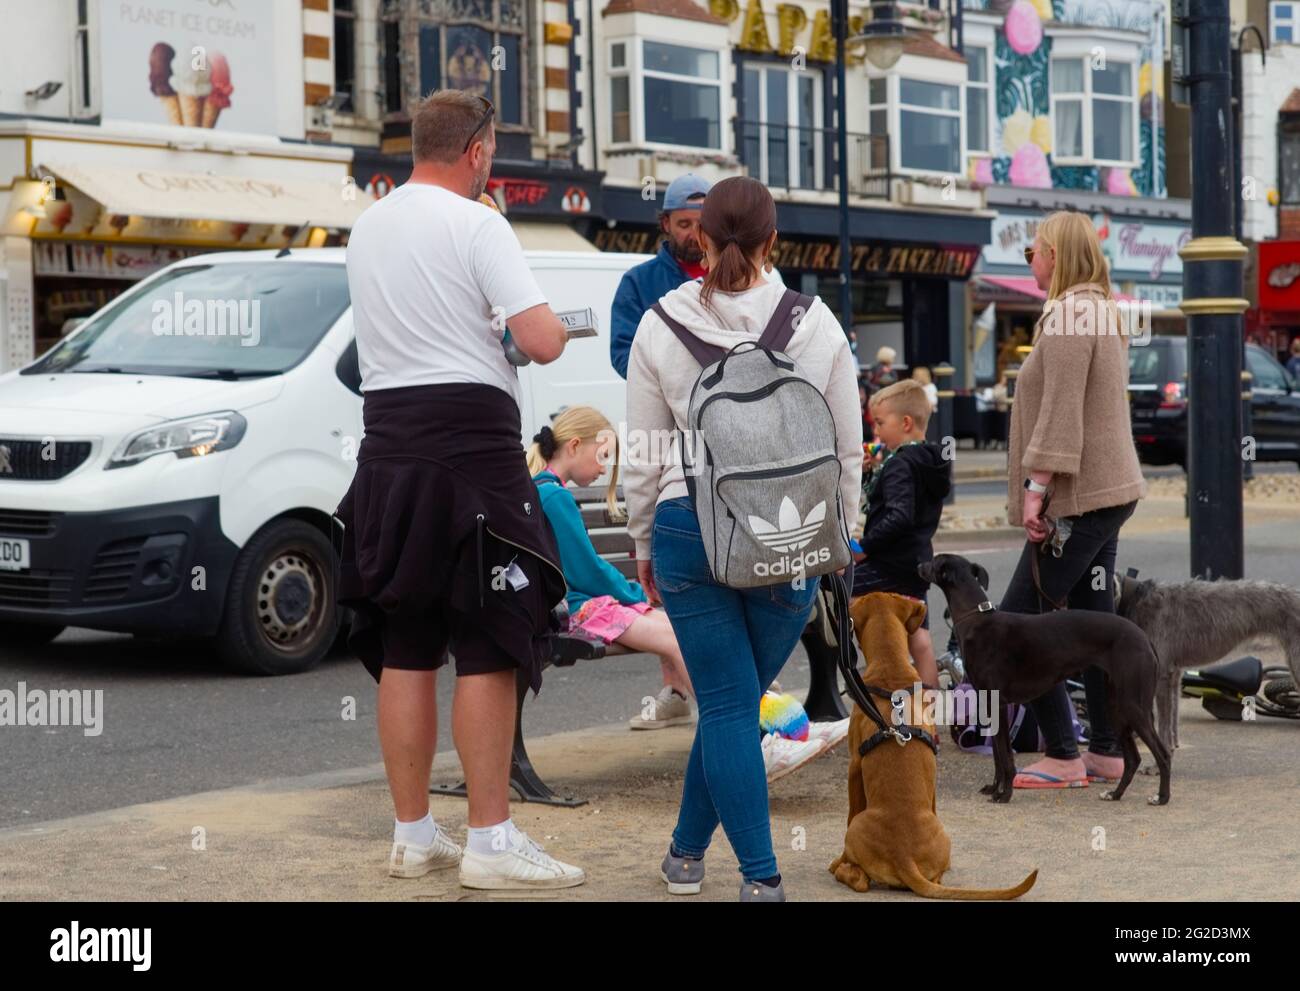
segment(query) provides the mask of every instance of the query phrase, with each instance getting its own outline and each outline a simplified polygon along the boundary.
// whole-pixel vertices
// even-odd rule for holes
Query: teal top
[[[550,470],[543,470],[533,477],[540,494],[542,507],[553,529],[560,554],[560,562],[569,590],[566,598],[571,616],[590,598],[609,595],[624,605],[648,601],[646,595],[639,583],[627,580],[611,563],[598,555],[586,531],[578,504],[571,491]]]

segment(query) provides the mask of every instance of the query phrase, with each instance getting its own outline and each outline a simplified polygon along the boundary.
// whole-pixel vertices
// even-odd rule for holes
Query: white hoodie
[[[834,419],[841,472],[841,492],[845,516],[852,526],[858,518],[863,452],[862,418],[857,381],[857,363],[835,314],[817,297],[784,349],[802,376],[824,394]],[[661,438],[685,427],[690,394],[702,367],[653,310],[647,310],[638,326],[629,355],[627,421],[629,448],[636,438]],[[714,292],[708,311],[700,301],[701,281],[690,281],[665,295],[659,302],[667,313],[703,341],[728,349],[744,341],[759,339],[786,288],[772,281],[738,293]],[[681,465],[649,463],[666,459],[628,456],[624,477],[630,532],[635,542],[637,559],[649,561],[654,512],[659,501],[688,495]],[[642,453],[652,448],[642,441]]]

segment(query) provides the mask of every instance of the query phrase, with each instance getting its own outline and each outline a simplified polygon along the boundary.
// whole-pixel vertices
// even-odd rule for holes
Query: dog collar
[[[958,623],[978,613],[983,613],[995,611],[996,607],[987,599],[982,602],[974,609],[964,614],[960,617],[955,617],[952,622],[954,626]]]

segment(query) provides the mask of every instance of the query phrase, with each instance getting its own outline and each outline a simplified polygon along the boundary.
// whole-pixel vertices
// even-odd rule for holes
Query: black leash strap
[[[865,684],[858,671],[852,619],[849,611],[848,596],[843,577],[832,572],[821,576],[822,589],[830,593],[830,616],[836,628],[838,647],[837,661],[847,689],[856,704],[877,726],[877,732],[860,744],[859,753],[862,757],[886,739],[892,738],[901,746],[918,738],[938,753],[938,741],[923,728],[906,724],[898,726],[889,725],[880,713],[872,699],[873,695],[892,701],[893,695],[878,687]]]

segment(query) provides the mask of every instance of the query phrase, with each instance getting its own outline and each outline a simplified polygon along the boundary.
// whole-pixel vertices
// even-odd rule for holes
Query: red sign
[[[500,179],[489,179],[486,190],[494,196],[498,188],[503,189],[506,208],[521,205],[536,205],[546,198],[550,190],[549,183],[532,180],[504,178]]]
[[[1263,317],[1268,320],[1268,311],[1287,311],[1300,314],[1300,240],[1285,241],[1273,240],[1258,242],[1258,303]]]

